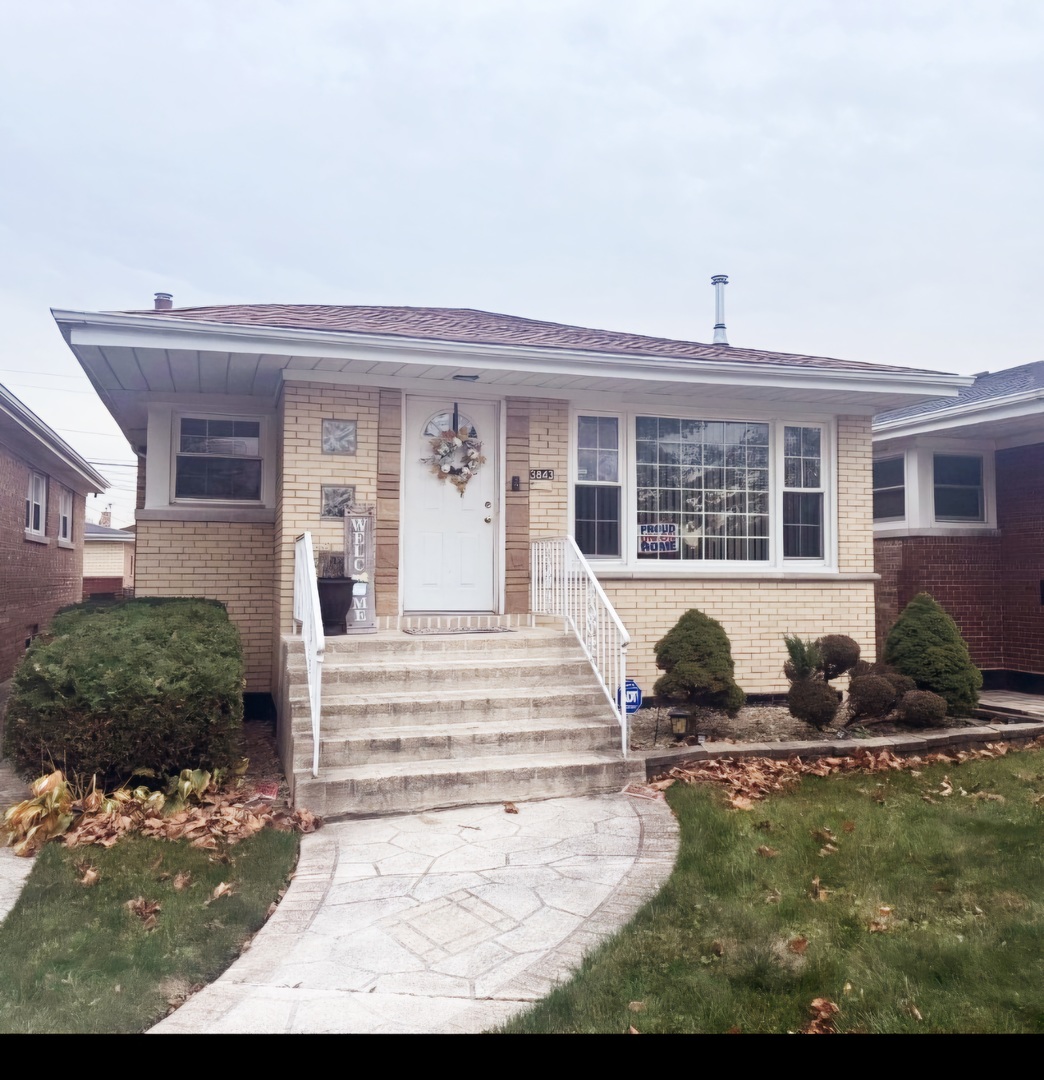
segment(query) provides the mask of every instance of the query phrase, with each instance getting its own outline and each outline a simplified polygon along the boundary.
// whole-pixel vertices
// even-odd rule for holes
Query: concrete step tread
[[[445,702],[451,700],[462,704],[477,703],[490,700],[502,702],[549,702],[601,695],[604,700],[604,693],[592,677],[591,685],[544,685],[538,688],[526,687],[510,687],[498,688],[485,685],[469,688],[444,688],[438,692],[422,693],[406,688],[383,692],[352,692],[349,688],[340,694],[324,687],[322,706],[357,707],[389,705],[404,702],[412,703],[419,708],[431,701]],[[306,688],[293,687],[291,691],[291,701],[308,702]]]
[[[395,740],[426,739],[443,736],[461,739],[477,736],[493,739],[502,734],[516,734],[520,737],[539,737],[546,733],[570,732],[585,733],[596,732],[602,729],[620,730],[615,720],[593,716],[583,717],[570,716],[543,718],[523,722],[498,720],[459,722],[433,733],[431,725],[391,725],[367,727],[354,727],[348,731],[321,731],[321,743],[370,741],[389,739]]]
[[[322,667],[324,672],[349,672],[363,675],[374,673],[413,671],[455,671],[463,673],[488,673],[491,669],[513,671],[530,669],[581,665],[589,662],[580,650],[573,654],[534,652],[521,656],[509,655],[492,658],[481,658],[477,655],[453,656],[445,658],[434,656],[404,658],[395,656],[380,658],[369,656],[362,658],[343,656],[336,658],[325,657]],[[290,663],[287,668],[291,676],[305,678],[307,668],[302,660]]]
[[[417,777],[421,780],[465,774],[480,774],[501,773],[508,777],[526,770],[565,770],[579,768],[600,768],[624,763],[620,752],[608,751],[571,751],[552,753],[516,754],[503,757],[484,757],[377,763],[320,769],[319,781],[331,784],[335,783],[376,781],[384,779]],[[298,778],[311,780],[310,770],[295,770]]]

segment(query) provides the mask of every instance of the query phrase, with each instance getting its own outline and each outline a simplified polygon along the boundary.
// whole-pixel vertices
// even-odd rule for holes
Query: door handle
[[[488,524],[492,522],[492,518],[491,516],[487,516],[484,518],[484,522]]]

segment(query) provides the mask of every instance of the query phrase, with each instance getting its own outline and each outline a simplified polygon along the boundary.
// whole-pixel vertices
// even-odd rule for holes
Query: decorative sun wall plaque
[[[322,419],[322,450],[323,454],[354,455],[357,451],[357,420]]]
[[[322,501],[321,518],[344,518],[346,509],[355,501],[355,486],[340,486],[322,485]]]

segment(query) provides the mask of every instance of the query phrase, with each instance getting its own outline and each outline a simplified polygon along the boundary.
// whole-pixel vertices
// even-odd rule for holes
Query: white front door
[[[404,612],[496,612],[497,603],[496,573],[498,540],[497,429],[498,409],[496,403],[407,397],[404,430],[405,458],[401,521],[403,540],[403,604]],[[441,433],[452,431],[455,418],[457,431],[467,427],[468,443],[442,455],[440,465],[449,467],[449,473],[424,461],[438,454]],[[485,458],[461,490],[451,481],[466,464],[469,445]]]

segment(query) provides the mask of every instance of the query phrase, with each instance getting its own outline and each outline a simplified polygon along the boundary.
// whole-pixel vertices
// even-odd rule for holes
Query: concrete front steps
[[[586,659],[572,635],[548,626],[521,626],[509,633],[412,636],[391,628],[369,635],[328,638],[324,663],[319,777],[311,777],[312,740],[302,644],[299,638],[284,638],[284,703],[280,744],[295,803],[329,818],[399,813],[480,803],[571,796],[617,791],[645,774],[641,762],[623,760],[618,723]]]

